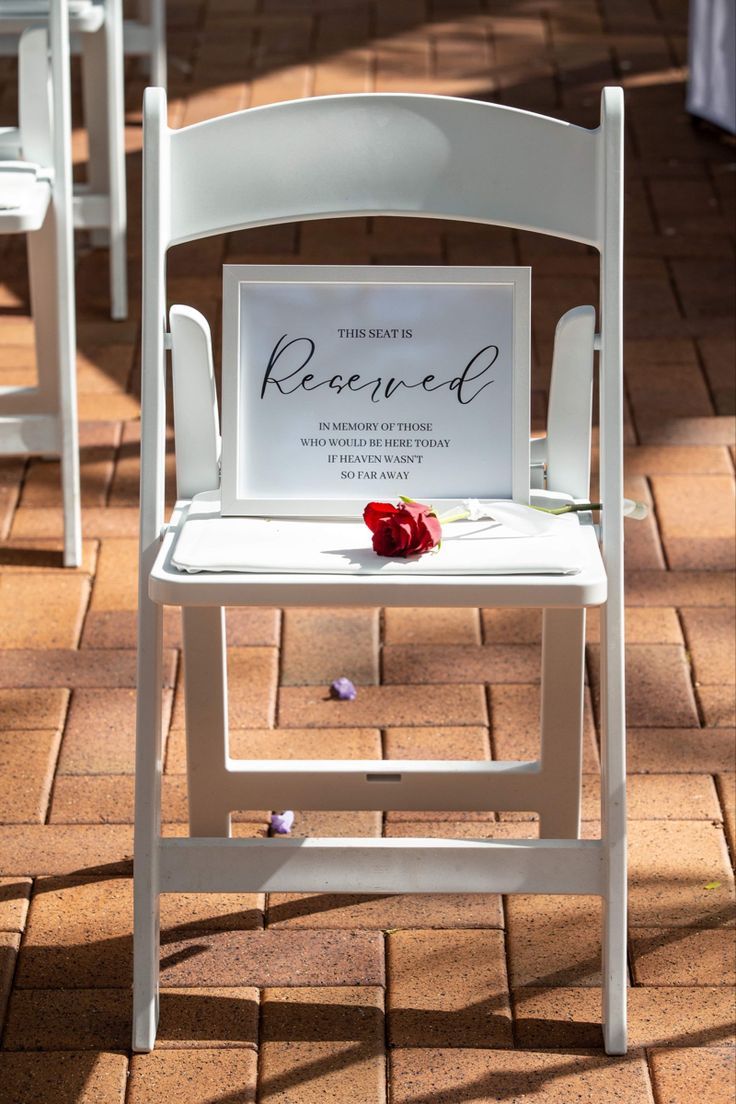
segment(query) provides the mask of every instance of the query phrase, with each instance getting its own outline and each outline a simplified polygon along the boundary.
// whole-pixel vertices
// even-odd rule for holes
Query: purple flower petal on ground
[[[282,813],[272,813],[270,822],[271,830],[277,834],[289,834],[291,830],[294,820],[294,811],[287,810]]]
[[[340,677],[332,682],[330,689],[330,694],[333,699],[342,700],[354,700],[357,696],[357,691],[353,683],[347,677]]]

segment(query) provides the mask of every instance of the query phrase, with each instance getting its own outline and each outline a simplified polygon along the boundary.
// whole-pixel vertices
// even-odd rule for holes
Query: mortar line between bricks
[[[509,931],[508,896],[504,894],[501,898],[501,911],[503,922],[502,932],[506,978],[506,986],[509,1003],[511,1039],[511,1049],[515,1051],[518,1047],[516,1024],[515,1004],[513,998],[511,982],[510,951],[508,935]]]
[[[651,503],[649,509],[655,528],[657,544],[665,566],[664,570],[669,571],[674,570],[671,566],[665,543],[662,538],[660,520],[656,494],[650,474],[643,477]]]
[[[264,987],[257,987],[258,999],[257,1033],[256,1036],[256,1101],[261,1101],[261,1092],[263,1077],[263,1052],[262,1048],[263,1036],[264,1012],[264,1004],[263,995]],[[268,895],[266,895],[266,900],[264,903],[264,910],[268,910]]]
[[[102,505],[103,509],[109,507],[112,494],[112,490],[123,446],[124,428],[125,424],[124,420],[117,421],[116,439],[113,444],[112,467],[110,478],[106,483]],[[138,346],[134,343],[131,350],[131,361],[125,386],[123,390],[125,394],[133,394],[133,384],[135,369],[135,363]]]
[[[281,722],[281,695],[283,671],[284,641],[286,629],[286,610],[279,607],[277,611],[278,619],[277,655],[275,695],[274,694],[273,726],[267,726],[274,730],[279,729]]]
[[[709,398],[713,412],[713,417],[717,416],[717,404],[715,395],[708,372],[707,372],[698,337],[693,337],[692,340],[695,356],[700,374]],[[727,449],[730,458],[731,454],[731,450]],[[717,191],[713,188],[714,194]]]
[[[64,687],[68,692],[65,711],[59,727],[59,738],[51,782],[48,795],[45,815],[42,823],[45,825],[50,825],[50,816],[56,789],[58,778],[58,768],[63,748],[67,733],[67,727],[69,720],[71,709],[72,699],[75,692],[74,688],[68,687]]]
[[[64,734],[64,727],[57,729],[58,737],[55,756],[51,773],[51,778],[46,799],[46,806],[42,824],[46,825],[50,825],[50,815],[57,783],[57,773]]]
[[[96,569],[94,576],[87,576],[87,593],[84,611],[80,619],[79,630],[73,650],[81,651],[81,644],[84,632],[91,610],[92,597],[94,586],[94,578],[96,578]],[[95,569],[98,567],[95,561]]]
[[[705,722],[705,713],[696,688],[698,684],[694,676],[694,670],[692,656],[691,644],[687,630],[687,625],[682,615],[682,611],[680,607],[673,607],[683,640],[683,652],[687,663],[690,685],[698,719],[700,729],[704,730],[708,727]]]
[[[130,1104],[132,1088],[131,1087],[131,1068],[133,1056],[132,1050],[125,1053],[126,1061],[126,1070],[125,1083],[123,1093],[123,1099],[122,1104]]]
[[[660,1100],[659,1095],[655,1093],[655,1086],[651,1062],[651,1058],[654,1048],[650,1047],[644,1047],[644,1063],[646,1071],[647,1085],[651,1098],[652,1104],[660,1104]]]
[[[635,438],[634,443],[635,448],[642,445],[641,436],[636,420],[635,406],[632,402],[632,397],[629,389],[627,376],[625,369],[625,353],[624,356],[623,388],[624,396],[624,408],[629,410],[630,416],[629,422]],[[596,386],[600,372],[600,353],[594,353],[594,362],[597,366],[594,379],[594,387]]]
[[[10,537],[13,531],[16,515],[22,501],[33,457],[26,457],[23,464],[16,498],[13,508],[10,514],[7,531],[7,536]]]
[[[34,874],[31,878],[31,884],[29,889],[28,906],[23,927],[19,934],[18,948],[14,960],[11,980],[8,987],[6,1003],[4,1009],[0,1006],[0,1054],[4,1051],[6,1029],[8,1024],[8,1015],[12,999],[16,991],[16,978],[19,967],[21,950],[24,944],[27,931],[31,904],[34,897],[38,876]]]

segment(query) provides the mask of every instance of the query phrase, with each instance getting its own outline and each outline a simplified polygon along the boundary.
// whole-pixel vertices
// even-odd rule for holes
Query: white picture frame
[[[526,267],[458,267],[225,265],[223,276],[222,452],[222,515],[297,516],[359,516],[368,500],[397,501],[400,494],[437,505],[464,498],[506,498],[528,503],[529,487],[531,270]]]

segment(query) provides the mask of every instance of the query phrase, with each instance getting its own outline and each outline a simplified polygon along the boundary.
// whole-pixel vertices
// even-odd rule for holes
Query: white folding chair
[[[31,303],[35,334],[38,380],[37,387],[0,387],[0,454],[57,454],[61,461],[64,527],[63,564],[76,567],[81,561],[81,533],[76,391],[76,351],[71,178],[69,68],[66,5],[63,1],[52,6],[48,32],[44,27],[23,32],[19,49],[19,127],[0,129],[0,233],[26,233],[27,239]]]
[[[122,320],[128,316],[126,235],[127,229],[125,170],[122,0],[68,0],[72,49],[81,53],[84,115],[89,144],[89,156],[86,182],[74,185],[74,227],[90,231],[93,243],[108,247],[110,263],[111,317]],[[19,34],[26,30],[45,26],[49,18],[50,0],[0,0],[0,49],[3,53],[16,52]]]
[[[622,576],[622,430],[621,269],[623,106],[620,88],[603,92],[601,126],[591,131],[508,107],[430,96],[384,94],[325,97],[249,110],[174,131],[167,129],[165,94],[148,88],[144,105],[144,244],[141,517],[135,867],[134,1049],[145,1052],[154,1045],[158,1012],[159,894],[167,892],[285,891],[343,893],[449,892],[591,894],[603,897],[603,1027],[606,1052],[618,1055],[626,1050],[626,867]],[[595,246],[602,260],[598,334],[593,307],[576,308],[558,325],[547,439],[533,448],[534,461],[547,465],[547,491],[588,499],[593,348],[600,349],[602,528],[599,537],[589,518],[568,528],[570,553],[582,570],[568,576],[535,574],[367,575],[331,574],[327,555],[316,573],[301,572],[304,526],[321,526],[326,547],[337,525],[347,526],[348,549],[370,539],[360,522],[290,520],[290,539],[277,550],[293,557],[289,570],[254,573],[231,571],[181,572],[171,562],[199,503],[215,528],[233,519],[218,517],[220,443],[209,330],[197,311],[175,306],[166,317],[166,253],[172,245],[247,227],[347,215],[409,215],[458,219],[539,231]],[[224,605],[494,606],[543,608],[541,756],[536,762],[236,761],[228,753]],[[314,809],[533,809],[540,813],[539,840],[377,839],[230,839],[231,810],[283,806]],[[182,607],[190,821],[189,838],[162,838],[160,804],[162,757],[162,608],[166,603]],[[601,606],[602,839],[579,840],[585,607]],[[165,367],[167,348],[172,350],[178,503],[168,523],[164,519]]]

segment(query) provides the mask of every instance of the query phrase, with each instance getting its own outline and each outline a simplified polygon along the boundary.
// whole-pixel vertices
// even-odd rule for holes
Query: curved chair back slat
[[[599,215],[599,133],[513,108],[465,100],[403,94],[365,94],[324,97],[269,106],[224,116],[172,132],[171,153],[172,190],[171,244],[221,232],[294,220],[297,211],[303,219],[358,215],[420,215],[482,222],[529,229],[598,246],[602,236]]]

